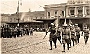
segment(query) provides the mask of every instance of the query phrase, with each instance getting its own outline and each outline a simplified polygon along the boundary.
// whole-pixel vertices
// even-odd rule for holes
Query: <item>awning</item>
[[[90,17],[68,17],[66,18],[58,18],[61,19],[90,19]]]
[[[20,24],[27,23],[43,23],[43,21],[33,21],[27,22],[29,21],[25,22],[19,22],[20,23]],[[7,24],[17,24],[18,22],[12,22],[7,22]]]
[[[49,18],[45,19],[35,19],[33,20],[40,21],[53,21],[57,18]]]

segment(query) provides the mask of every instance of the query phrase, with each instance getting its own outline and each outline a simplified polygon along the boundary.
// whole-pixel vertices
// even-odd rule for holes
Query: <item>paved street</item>
[[[26,35],[22,37],[12,38],[2,38],[1,43],[2,48],[1,46],[2,50],[1,48],[2,52],[2,54],[73,54],[71,53],[76,54],[90,54],[90,38],[87,45],[84,44],[84,41],[83,36],[81,36],[80,41],[80,43],[76,45],[75,46],[70,48],[70,50],[67,50],[67,48],[65,53],[62,53],[62,46],[59,42],[58,40],[57,43],[57,48],[55,49],[53,44],[53,50],[49,50],[50,48],[49,42],[48,39],[49,35],[48,37],[49,34],[47,35],[45,39],[43,39],[43,38],[45,34],[45,32],[40,32],[42,33],[38,32],[34,32],[34,35],[32,36],[28,36]]]

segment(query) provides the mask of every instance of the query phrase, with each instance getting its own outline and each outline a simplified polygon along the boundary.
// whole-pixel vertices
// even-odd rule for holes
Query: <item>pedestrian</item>
[[[30,35],[33,35],[33,28],[31,26],[30,31]]]
[[[65,24],[63,26],[62,34],[62,38],[63,50],[62,52],[65,52],[65,44],[67,44],[67,48],[69,51],[69,45],[71,41],[70,40],[70,29],[69,31],[68,26],[69,25]]]
[[[79,43],[80,33],[80,27],[78,27],[78,24],[75,24],[75,30],[77,38],[77,43]]]
[[[88,29],[86,24],[83,30],[84,34],[85,45],[86,43],[87,45],[87,43],[89,36],[89,27]]]

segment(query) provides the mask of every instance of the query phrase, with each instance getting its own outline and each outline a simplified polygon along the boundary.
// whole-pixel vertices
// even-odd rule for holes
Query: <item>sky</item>
[[[22,2],[22,5],[20,5],[19,11],[22,12],[28,12],[30,8],[31,11],[44,11],[44,7],[43,9],[44,5],[55,4],[66,3],[68,1],[66,0],[19,0],[20,3],[21,4]],[[18,1],[18,0],[1,0],[0,3],[1,7],[0,5],[1,13],[10,14],[15,13],[17,11]]]

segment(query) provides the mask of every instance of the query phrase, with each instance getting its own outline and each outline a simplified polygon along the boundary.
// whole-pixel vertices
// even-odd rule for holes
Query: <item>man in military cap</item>
[[[89,37],[89,28],[87,28],[87,25],[85,25],[83,31],[84,33],[84,37],[85,43],[86,45]]]
[[[65,23],[64,22],[62,33],[62,38],[63,50],[62,52],[65,52],[65,45],[67,42],[67,47],[69,51],[69,45],[71,41],[70,40],[70,29],[69,29],[67,24]]]
[[[80,33],[80,27],[78,27],[78,24],[75,24],[75,30],[77,38],[77,43],[79,43]]]
[[[54,43],[56,49],[56,43],[57,37],[55,36],[56,30],[54,23],[51,23],[51,25],[49,29],[50,33],[49,39],[51,48],[50,50],[52,50],[52,40]]]

